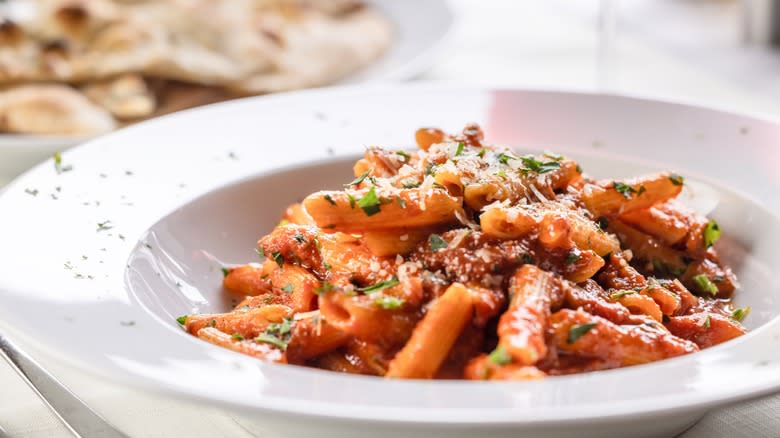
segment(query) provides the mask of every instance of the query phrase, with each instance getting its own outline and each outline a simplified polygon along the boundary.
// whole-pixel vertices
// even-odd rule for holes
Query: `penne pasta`
[[[390,363],[386,377],[403,378],[431,378],[441,365],[458,336],[472,315],[473,309],[469,292],[463,285],[455,283],[429,308],[425,316],[414,330],[410,339]]]
[[[739,285],[733,272],[720,261],[716,243],[722,232],[715,220],[701,216],[676,201],[685,181],[677,174],[660,173],[627,180],[592,180],[574,160],[552,153],[520,154],[501,146],[487,144],[480,126],[471,124],[455,135],[427,127],[416,132],[417,151],[369,146],[341,190],[318,191],[285,209],[282,221],[257,241],[258,262],[223,268],[225,289],[242,301],[227,313],[182,316],[176,319],[188,333],[218,346],[266,360],[346,373],[402,379],[528,380],[642,364],[698,351],[745,334],[742,322],[750,308],[733,309],[730,298]]]

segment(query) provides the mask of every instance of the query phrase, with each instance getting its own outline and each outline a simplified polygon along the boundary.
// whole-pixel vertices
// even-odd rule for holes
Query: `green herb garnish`
[[[395,276],[388,280],[376,283],[372,285],[362,288],[357,288],[357,290],[365,293],[366,294],[370,294],[389,288],[393,287],[401,283],[399,281]]]
[[[531,155],[527,155],[521,158],[521,159],[526,169],[525,170],[532,171],[541,174],[549,172],[560,168],[560,163],[556,161],[543,162],[538,160]]]
[[[465,145],[463,142],[459,142],[456,149],[454,156],[460,156],[462,153],[464,149]]]
[[[350,208],[354,209],[356,205],[357,202],[354,196],[348,193],[347,192],[348,201],[349,199]]]
[[[321,286],[315,288],[314,292],[316,295],[320,295],[325,294],[334,290],[336,287],[332,284],[328,282],[323,282]]]
[[[709,248],[719,239],[721,235],[721,231],[716,221],[710,220],[703,230],[703,237],[705,248]]]
[[[381,296],[374,300],[374,304],[386,310],[393,310],[401,308],[404,304],[404,300],[393,296]]]
[[[291,335],[292,327],[292,319],[288,318],[284,318],[283,322],[269,324],[265,331],[259,335],[254,340],[257,342],[261,342],[271,344],[282,350],[286,350]]]
[[[709,293],[713,295],[717,295],[718,289],[716,285],[704,274],[699,274],[695,276],[694,275],[693,279],[700,291]]]
[[[239,333],[235,333],[231,335],[232,339],[238,341],[242,341],[245,339],[244,336]]]
[[[742,322],[748,315],[751,311],[751,308],[748,306],[745,307],[736,309],[732,312],[731,318],[739,322]]]
[[[371,216],[380,212],[380,202],[378,198],[374,187],[372,186],[370,190],[356,203],[364,212],[367,216]]]
[[[605,230],[608,228],[609,224],[609,222],[607,218],[603,216],[598,219],[598,223],[601,230]]]
[[[187,319],[188,315],[183,315],[176,318],[176,321],[182,326],[186,324]]]
[[[638,193],[638,191],[631,186],[622,182],[613,182],[613,188],[621,194],[625,199],[630,199],[632,193]]]
[[[294,287],[291,283],[287,283],[284,287],[281,288],[282,291],[286,293],[291,293],[294,291]]]
[[[499,163],[507,165],[509,161],[510,160],[516,160],[517,158],[511,155],[505,154],[506,153],[501,153],[497,156]]]
[[[431,234],[429,237],[429,245],[431,250],[435,252],[441,249],[447,248],[449,243],[442,238],[442,237],[437,234]]]
[[[335,206],[336,205],[337,205],[334,199],[329,194],[325,194],[323,197],[326,201]]]
[[[669,179],[672,183],[672,184],[676,186],[680,186],[684,184],[684,179],[681,175],[674,173],[673,173],[669,175]]]
[[[580,260],[581,256],[581,253],[576,249],[574,249],[568,254],[565,260],[565,264],[567,265],[571,265],[575,263]]]
[[[406,189],[410,189],[419,187],[421,184],[420,182],[416,181],[408,181],[408,180],[402,182],[402,187]]]
[[[356,178],[351,182],[347,184],[343,185],[345,186],[343,187],[358,186],[369,176],[370,171],[366,171],[366,172]]]
[[[397,152],[396,150],[396,154],[402,157],[407,161],[411,160],[412,156],[407,152],[402,150],[398,150]]]
[[[228,268],[224,267],[222,267],[221,270],[223,274],[223,277],[227,277],[229,275],[230,271]]]
[[[101,231],[108,230],[114,227],[110,220],[107,220],[103,222],[98,222],[97,225],[98,226],[97,231]]]
[[[265,253],[263,246],[258,248],[255,248],[255,251],[261,259],[262,260],[264,260],[266,256]]]
[[[280,268],[283,267],[284,263],[284,258],[281,253],[282,252],[272,252],[271,255],[272,258],[277,264]]]
[[[53,155],[54,166],[57,173],[60,174],[64,172],[67,172],[72,170],[72,165],[63,166],[62,164],[62,160],[61,153],[56,151]]]
[[[488,361],[496,365],[502,366],[508,364],[512,362],[512,358],[503,346],[497,346],[488,356]]]
[[[584,335],[598,324],[594,322],[589,323],[574,325],[570,328],[567,339],[567,343],[571,344],[575,343],[578,339]]]
[[[399,205],[402,209],[406,209],[407,208],[407,204],[405,200],[401,197],[400,196],[396,196],[396,199]]]
[[[711,318],[709,313],[707,313],[701,324],[701,326],[707,328],[708,330],[711,326]]]
[[[610,295],[610,299],[617,300],[627,295],[629,295],[638,293],[638,291],[634,290],[621,290]]]

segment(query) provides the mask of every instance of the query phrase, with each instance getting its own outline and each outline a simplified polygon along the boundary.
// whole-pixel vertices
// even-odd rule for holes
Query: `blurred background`
[[[83,139],[143,119],[190,106],[255,94],[349,81],[353,83],[407,80],[620,93],[685,101],[780,118],[780,1],[764,0],[382,0],[371,1],[380,17],[391,3],[408,12],[388,20],[390,33],[376,17],[352,23],[361,7],[356,1],[230,0],[114,0],[0,0],[0,110],[0,186],[39,161]],[[147,436],[255,436],[256,425],[239,415],[167,400],[102,382],[55,361],[31,346],[24,347],[81,397],[128,433]],[[0,422],[10,436],[35,437],[69,436],[67,431],[4,363],[0,363]],[[745,421],[760,421],[764,430],[780,430],[780,401],[766,400],[713,413],[685,437],[760,436]],[[96,28],[83,23],[123,21],[125,9],[140,4],[153,6],[134,9],[136,23],[104,46],[94,47]],[[317,10],[316,44],[302,37],[307,32],[285,34],[286,20],[302,13],[294,8],[304,2]],[[390,74],[362,74],[387,56],[400,56],[393,49],[401,45],[419,49],[420,56]],[[408,28],[423,30],[444,25],[444,32],[430,41],[408,41]],[[36,89],[26,95],[9,94],[21,86],[60,85],[68,90],[56,93]],[[41,8],[66,12],[53,22],[54,14],[36,20],[27,12]],[[448,17],[426,15],[441,3],[450,8],[454,22],[450,29]],[[153,62],[138,60],[149,54],[150,41],[163,46]],[[259,14],[247,24],[235,4]],[[237,22],[250,27],[249,40],[240,38]],[[209,70],[224,60],[224,71]],[[214,23],[216,15],[226,21]]]

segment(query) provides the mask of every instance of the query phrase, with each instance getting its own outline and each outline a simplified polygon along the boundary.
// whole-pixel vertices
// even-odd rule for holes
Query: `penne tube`
[[[670,332],[679,337],[696,343],[699,347],[704,348],[710,347],[735,338],[746,333],[746,331],[742,325],[731,318],[715,313],[702,312],[689,315],[671,317],[666,325]]]
[[[255,357],[266,361],[284,363],[286,362],[284,356],[280,350],[265,343],[259,343],[249,340],[240,340],[213,327],[205,327],[196,332],[196,337],[213,344],[240,353]]]
[[[300,225],[313,225],[314,221],[305,209],[301,203],[296,203],[290,205],[285,211],[283,216],[283,220],[285,220],[289,223]]]
[[[597,184],[587,184],[582,190],[582,200],[588,210],[596,217],[618,215],[638,209],[643,209],[668,200],[677,196],[682,188],[682,184],[677,183],[670,173],[664,172],[654,175],[646,176],[624,181],[608,181]]]
[[[673,335],[664,329],[647,324],[631,325],[617,325],[601,317],[589,315],[583,311],[576,311],[568,309],[562,309],[551,316],[552,328],[552,341],[561,352],[600,360],[610,363],[614,367],[636,365],[691,353],[700,350],[696,344]]]
[[[291,333],[291,336],[287,346],[286,355],[290,363],[301,364],[310,359],[327,353],[337,349],[343,345],[350,339],[350,335],[332,325],[322,316],[320,312],[313,312],[314,314],[307,318],[299,319],[295,320]]]
[[[211,327],[230,335],[238,334],[248,339],[255,338],[267,328],[269,324],[279,322],[292,315],[292,309],[282,305],[268,305],[266,306],[252,309],[240,310],[228,313],[218,314],[203,314],[187,316],[184,325],[185,329],[192,334],[197,334],[202,328]]]
[[[485,234],[503,239],[516,239],[531,233],[537,229],[537,221],[527,210],[519,207],[500,207],[487,208],[479,217],[482,230]]]
[[[473,309],[470,295],[466,287],[458,283],[454,283],[446,291],[428,310],[426,314],[415,328],[409,340],[393,359],[389,365],[386,377],[399,378],[432,378],[443,362],[465,326],[472,317]]]
[[[401,308],[392,309],[382,308],[384,294],[353,296],[337,291],[324,293],[320,293],[318,301],[321,314],[330,325],[360,340],[371,342],[383,342],[389,344],[403,343],[410,335],[418,318]],[[398,305],[403,306],[402,302]]]
[[[313,218],[319,227],[329,230],[351,232],[359,232],[397,227],[401,224],[408,228],[435,226],[450,223],[456,220],[456,212],[461,209],[460,201],[442,189],[379,189],[373,187],[368,191],[364,190],[360,191],[335,192],[321,191],[308,196],[303,202],[306,209]]]
[[[499,339],[498,344],[499,348],[503,348],[512,358],[514,363],[522,365],[533,365],[548,353],[545,338],[552,305],[559,306],[563,298],[562,284],[557,280],[553,274],[546,272],[533,265],[526,264],[519,268],[510,279],[509,290],[510,301],[509,308],[500,318],[497,331]]]
[[[366,231],[363,235],[362,239],[368,249],[376,256],[394,256],[398,254],[405,255],[411,252],[418,244],[426,239],[432,231],[427,228],[418,229],[414,228],[391,228]]]
[[[624,222],[650,235],[659,239],[667,245],[673,245],[684,239],[688,233],[689,227],[687,223],[676,216],[669,214],[660,208],[656,207],[649,208],[630,211],[620,215],[620,219]]]
[[[260,295],[271,291],[272,286],[270,281],[264,273],[263,266],[256,263],[250,263],[250,264],[228,268],[225,276],[223,280],[223,286],[230,291],[242,295],[251,296]]]

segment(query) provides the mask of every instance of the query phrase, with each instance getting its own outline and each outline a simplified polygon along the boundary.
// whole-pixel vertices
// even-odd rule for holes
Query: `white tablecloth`
[[[597,35],[595,21],[596,2],[589,1],[474,1],[460,0],[454,4],[459,13],[459,27],[454,36],[453,49],[444,55],[434,68],[420,79],[424,80],[555,88],[598,89],[599,78],[596,60]],[[195,405],[111,384],[65,366],[31,346],[23,346],[76,393],[123,431],[134,437],[270,437],[260,424],[242,416],[201,405]],[[679,58],[618,27],[616,61],[611,65],[606,86],[608,90],[677,98],[780,116],[780,103],[751,92],[737,81],[725,79],[708,69]],[[780,397],[770,397],[711,412],[682,436],[686,438],[775,438],[780,437]],[[0,425],[11,437],[68,437],[68,432],[44,407],[8,366],[0,362]]]

